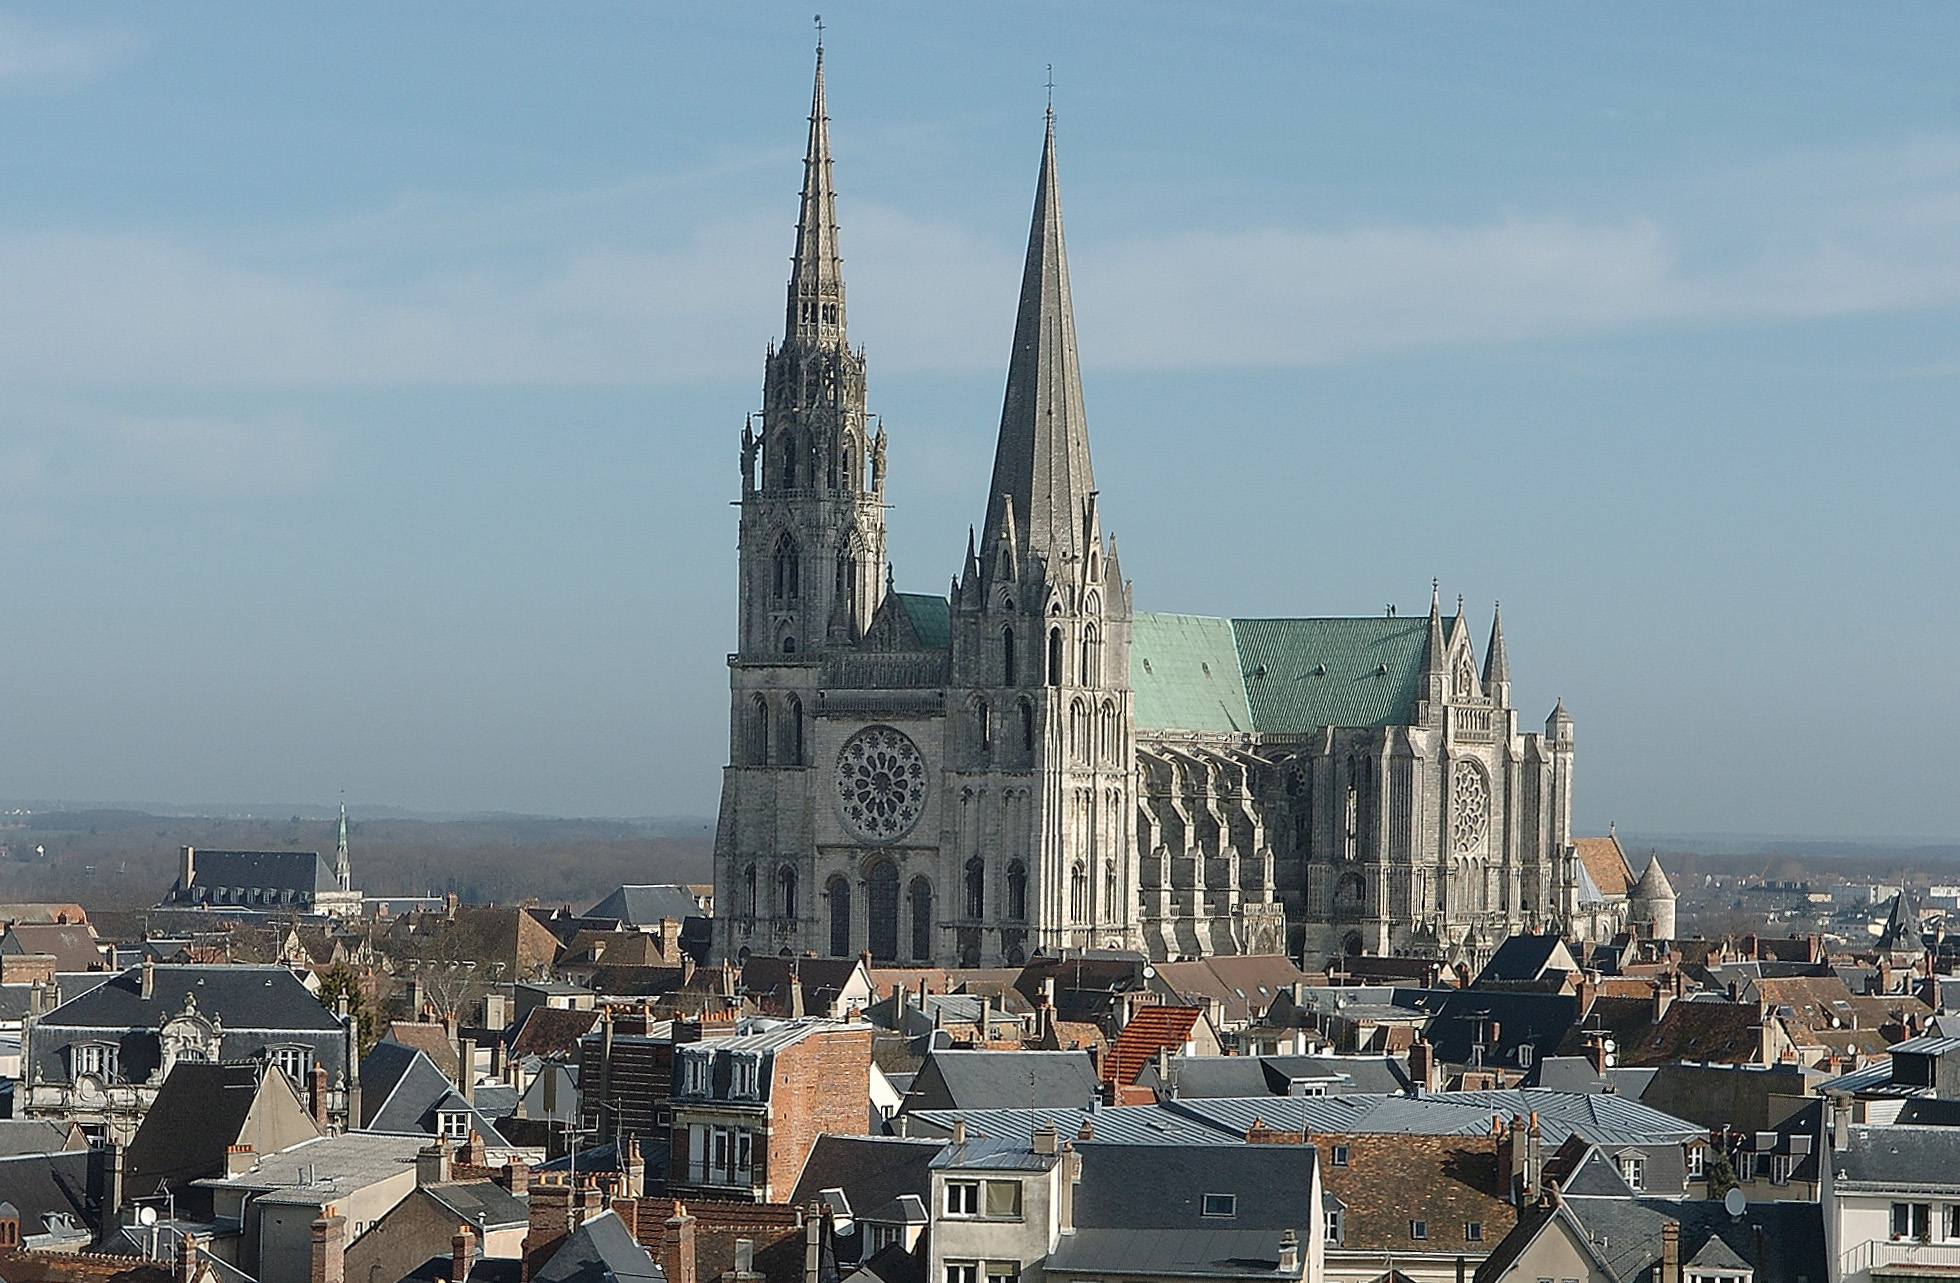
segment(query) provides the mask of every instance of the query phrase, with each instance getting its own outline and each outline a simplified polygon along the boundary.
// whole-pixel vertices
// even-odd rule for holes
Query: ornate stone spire
[[[844,282],[841,271],[823,67],[823,50],[819,44],[793,270],[789,285],[785,339],[844,344],[846,339]]]
[[[1447,647],[1440,609],[1439,583],[1432,581],[1432,599],[1429,613],[1427,633],[1421,668],[1424,698],[1438,704],[1445,696],[1447,688]]]
[[[346,808],[343,799],[340,808],[335,870],[339,890],[352,890],[351,873],[351,861],[348,842],[348,826]]]
[[[1090,496],[1094,491],[1058,189],[1052,112],[1048,118],[985,526],[989,542],[997,540],[1004,519],[1012,514],[1022,550],[1052,562],[1081,556]]]

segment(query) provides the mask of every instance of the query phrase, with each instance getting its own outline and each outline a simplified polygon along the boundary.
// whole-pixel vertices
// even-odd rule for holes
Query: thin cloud
[[[70,401],[29,402],[13,407],[0,422],[0,490],[18,501],[33,498],[75,498],[143,494],[180,494],[204,497],[277,494],[325,481],[332,473],[329,447],[304,421],[287,414],[239,419],[205,415],[148,416],[124,414]]]
[[[322,255],[322,229],[298,231],[285,249],[264,233],[249,248],[192,246],[159,233],[0,233],[0,376],[21,384],[177,383],[218,385],[647,384],[752,375],[780,309],[789,237],[779,217],[722,218],[684,236],[672,217],[642,221],[604,213],[645,193],[623,186],[562,241],[536,235],[536,196],[503,219],[486,209],[469,251],[436,248],[459,215],[439,202],[359,223],[352,252]],[[1960,142],[1933,139],[1882,151],[1793,157],[1659,197],[1660,209],[1613,219],[1519,215],[1475,226],[1282,227],[1098,241],[1078,227],[1073,262],[1085,360],[1107,369],[1326,365],[1411,349],[1512,342],[1638,326],[1768,322],[1960,302]],[[860,204],[848,228],[854,333],[891,372],[993,370],[1004,362],[1021,246],[950,221]],[[657,226],[669,248],[651,249],[619,228]]]
[[[130,61],[141,45],[133,32],[115,28],[54,28],[36,24],[13,15],[0,15],[0,90],[16,92],[64,89],[88,83]]]

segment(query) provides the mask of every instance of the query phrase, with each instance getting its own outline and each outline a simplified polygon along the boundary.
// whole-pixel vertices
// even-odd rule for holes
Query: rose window
[[[911,739],[891,727],[875,726],[860,731],[848,740],[839,754],[836,781],[841,815],[848,826],[864,839],[872,841],[893,841],[910,831],[921,814],[927,790],[925,762]]]
[[[1474,761],[1462,758],[1453,765],[1451,777],[1451,840],[1453,853],[1460,855],[1476,854],[1482,850],[1488,829],[1490,804],[1489,789],[1482,768]]]

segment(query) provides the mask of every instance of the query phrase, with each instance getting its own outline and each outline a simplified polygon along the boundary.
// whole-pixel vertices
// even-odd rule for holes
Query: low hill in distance
[[[529,897],[584,909],[622,883],[711,881],[712,820],[627,821],[481,815],[462,819],[350,818],[350,849],[356,886],[368,895],[419,895],[454,891],[466,902],[516,902]],[[332,859],[338,821],[315,818],[168,816],[127,809],[77,809],[0,815],[0,902],[76,901],[91,910],[132,909],[154,905],[175,881],[182,845],[208,849],[315,850]]]

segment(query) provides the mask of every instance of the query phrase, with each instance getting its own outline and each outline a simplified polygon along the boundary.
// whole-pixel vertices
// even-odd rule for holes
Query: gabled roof
[[[898,1221],[902,1215],[897,1201],[906,1194],[929,1199],[931,1190],[930,1163],[943,1147],[941,1141],[822,1133],[818,1137],[788,1202],[791,1206],[805,1207],[827,1189],[842,1189],[855,1218],[878,1221]]]
[[[437,1135],[440,1113],[468,1112],[472,1129],[490,1146],[508,1145],[486,1113],[463,1098],[450,1080],[423,1052],[382,1042],[369,1054],[362,1067],[364,1127],[369,1131],[380,1133]],[[373,1067],[377,1086],[369,1088],[369,1066]],[[368,1106],[369,1096],[376,1098],[373,1107]]]
[[[106,969],[106,959],[94,929],[85,923],[53,924],[16,923],[7,929],[4,937],[0,937],[0,952],[51,955],[57,972],[74,972]]]
[[[1202,960],[1154,964],[1158,984],[1186,1002],[1213,1001],[1220,1004],[1226,1024],[1241,1024],[1257,1018],[1283,993],[1290,993],[1292,985],[1307,978],[1291,959],[1281,954],[1251,954],[1243,955],[1216,955]]]
[[[90,1190],[100,1189],[102,1150],[93,1149],[49,1155],[22,1155],[0,1158],[0,1198],[19,1209],[22,1235],[45,1233],[45,1218],[50,1214],[71,1216],[78,1223],[90,1227],[99,1222],[99,1209],[93,1208]]]
[[[610,1209],[584,1222],[531,1277],[534,1283],[659,1283],[666,1283],[664,1273]]]
[[[1230,619],[1139,613],[1133,619],[1131,679],[1138,730],[1305,734],[1326,726],[1380,726],[1405,724],[1412,718],[1426,636],[1424,619],[1381,617],[1298,619]]]
[[[148,1195],[166,1181],[172,1189],[181,1189],[188,1181],[223,1174],[228,1145],[253,1142],[242,1139],[248,1119],[263,1093],[286,1092],[286,1123],[295,1124],[302,1133],[320,1134],[305,1111],[299,1108],[281,1073],[252,1063],[229,1064],[178,1062],[165,1079],[127,1150],[125,1188],[132,1195]]]
[[[1571,841],[1582,867],[1599,893],[1608,897],[1626,897],[1633,886],[1634,878],[1624,852],[1615,834],[1604,837],[1573,837]]]
[[[316,851],[264,851],[208,850],[199,848],[193,854],[193,885],[214,887],[269,888],[310,894],[340,889],[331,864]]]
[[[1203,1013],[1201,1009],[1194,1007],[1146,1006],[1137,1009],[1117,1037],[1102,1065],[1101,1082],[1121,1088],[1133,1085],[1144,1066],[1161,1050],[1183,1051]]]
[[[937,1049],[930,1054],[915,1080],[905,1108],[966,1110],[1010,1108],[1089,1107],[1097,1099],[1098,1077],[1087,1052],[1000,1051]]]
[[[1502,982],[1536,981],[1547,976],[1549,971],[1570,972],[1579,968],[1560,936],[1554,933],[1513,935],[1503,941],[1476,979],[1478,985]]]
[[[1499,1192],[1497,1154],[1489,1137],[1316,1133],[1310,1138],[1319,1151],[1325,1193],[1339,1199],[1343,1207],[1341,1249],[1401,1253],[1410,1249],[1409,1218],[1420,1215],[1429,1221],[1424,1251],[1478,1254],[1507,1233],[1517,1213]],[[1465,1226],[1473,1221],[1480,1226],[1481,1238],[1470,1241]]]
[[[511,1043],[510,1053],[513,1057],[569,1055],[576,1049],[579,1040],[597,1024],[600,1014],[596,1009],[583,1011],[539,1006],[533,1008],[525,1017]]]
[[[108,1029],[155,1029],[168,1014],[181,1010],[187,994],[195,997],[200,1013],[221,1018],[229,1029],[340,1031],[339,1019],[300,983],[289,968],[278,966],[154,964],[154,997],[142,998],[142,967],[131,968],[57,1007],[36,1024],[40,1027]]]
[[[1623,1066],[1659,1066],[1681,1059],[1745,1065],[1760,1060],[1762,1039],[1760,1009],[1754,1004],[1678,1001],[1671,1004],[1658,1024],[1651,1024],[1619,1041],[1618,1063]]]
[[[420,1187],[422,1191],[453,1213],[459,1221],[494,1229],[528,1223],[528,1207],[525,1200],[515,1197],[503,1186],[491,1179],[439,1183]]]

